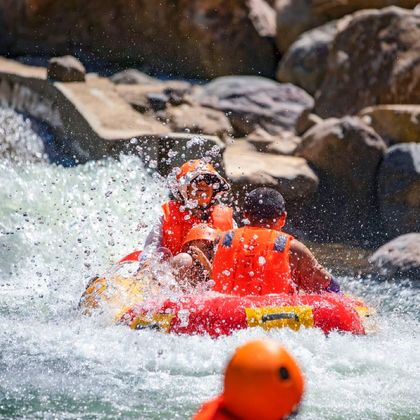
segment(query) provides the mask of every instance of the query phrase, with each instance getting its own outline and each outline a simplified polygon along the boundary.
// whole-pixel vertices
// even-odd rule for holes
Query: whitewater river
[[[150,331],[131,331],[125,327],[108,325],[99,318],[85,318],[76,310],[79,298],[89,277],[103,271],[122,256],[141,245],[150,225],[159,216],[159,204],[165,197],[165,184],[159,179],[148,176],[137,158],[124,157],[119,161],[108,161],[69,168],[42,163],[21,164],[3,160],[0,164],[0,418],[117,418],[159,419],[189,418],[201,402],[215,395],[220,389],[224,364],[236,346],[252,338],[268,335],[281,341],[291,350],[304,370],[307,384],[305,397],[298,419],[420,419],[420,290],[404,285],[378,283],[370,279],[340,278],[343,288],[361,296],[378,309],[378,332],[365,338],[333,333],[327,338],[318,330],[308,330],[297,333],[285,330],[266,333],[258,329],[240,332],[229,337],[213,340],[207,337],[177,337]],[[23,124],[17,135],[26,136],[28,127]]]

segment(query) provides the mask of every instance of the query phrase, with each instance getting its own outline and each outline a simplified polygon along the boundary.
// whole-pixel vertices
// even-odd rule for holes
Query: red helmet
[[[180,195],[184,200],[188,200],[187,193],[187,187],[195,180],[199,177],[208,182],[213,188],[215,194],[229,190],[229,185],[225,179],[221,176],[211,164],[199,159],[194,160],[190,160],[183,164],[176,176],[176,179],[178,183],[178,191]]]
[[[194,226],[190,229],[185,238],[183,242],[183,246],[193,241],[200,240],[211,242],[215,242],[218,238],[221,232],[217,229],[215,229],[206,224],[201,224]]]

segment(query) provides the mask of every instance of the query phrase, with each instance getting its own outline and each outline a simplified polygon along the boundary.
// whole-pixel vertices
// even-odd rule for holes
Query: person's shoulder
[[[292,238],[290,244],[290,249],[291,251],[301,255],[303,254],[306,255],[312,255],[311,251],[301,242],[295,238]]]

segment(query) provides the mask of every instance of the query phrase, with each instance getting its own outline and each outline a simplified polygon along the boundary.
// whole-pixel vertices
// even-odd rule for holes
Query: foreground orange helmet
[[[183,164],[176,176],[176,180],[178,181],[178,190],[182,198],[187,199],[187,186],[193,182],[196,178],[201,176],[205,180],[207,180],[213,187],[215,195],[220,192],[229,190],[229,185],[225,179],[221,176],[211,164],[199,159],[195,160],[190,160]]]
[[[184,240],[182,245],[184,246],[192,241],[198,240],[202,240],[211,242],[215,242],[219,236],[219,230],[212,228],[206,224],[200,224],[191,228],[187,234]]]
[[[296,362],[286,349],[277,342],[269,340],[254,340],[238,348],[226,368],[224,385],[223,404],[228,411],[239,418],[245,420],[278,420],[288,416],[296,409],[302,398],[304,387],[304,379],[301,371]]]

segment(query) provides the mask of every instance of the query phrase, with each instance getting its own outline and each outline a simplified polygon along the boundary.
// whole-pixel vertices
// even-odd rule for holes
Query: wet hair
[[[251,223],[255,223],[267,221],[272,221],[279,218],[286,210],[284,197],[279,192],[271,188],[262,187],[252,190],[247,196],[243,208],[245,214]]]

